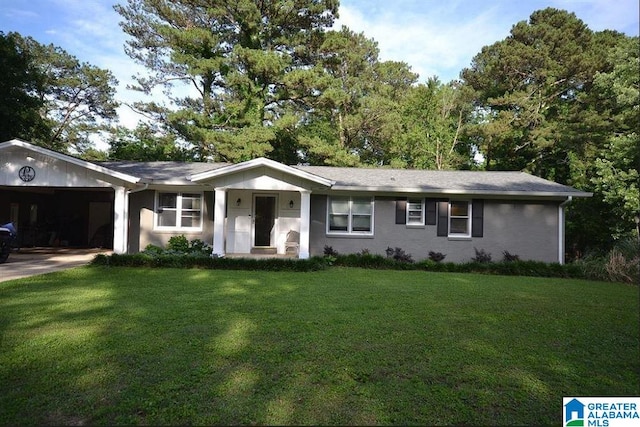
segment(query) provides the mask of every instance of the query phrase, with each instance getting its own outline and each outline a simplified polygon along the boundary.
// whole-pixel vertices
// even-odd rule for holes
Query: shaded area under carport
[[[0,223],[12,221],[16,227],[18,232],[14,246],[22,248],[37,247],[98,248],[113,248],[113,213],[114,191],[110,188],[13,187],[4,185],[0,190]]]

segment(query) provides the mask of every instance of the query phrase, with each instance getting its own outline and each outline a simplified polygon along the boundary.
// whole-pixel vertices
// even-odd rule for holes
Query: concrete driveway
[[[50,248],[24,248],[17,252],[12,252],[6,262],[0,265],[0,282],[57,271],[84,265],[88,264],[94,258],[96,254],[103,253],[110,254],[111,251],[100,249],[72,249]]]

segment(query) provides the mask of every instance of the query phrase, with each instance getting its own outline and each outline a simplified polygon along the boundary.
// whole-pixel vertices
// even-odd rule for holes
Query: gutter
[[[558,261],[561,265],[565,263],[565,255],[564,257],[565,249],[565,207],[571,203],[573,198],[572,196],[567,196],[566,200],[559,204],[558,209]]]
[[[389,193],[397,194],[398,193],[410,193],[442,195],[452,195],[459,196],[470,195],[504,197],[511,197],[515,196],[529,198],[553,198],[568,197],[571,199],[574,197],[592,197],[594,193],[584,192],[573,192],[572,196],[567,196],[567,192],[539,191],[526,191],[522,190],[510,191],[509,190],[503,191],[480,189],[481,190],[468,190],[463,188],[445,189],[447,188],[414,187],[380,186],[364,186],[335,184],[329,189],[335,191]]]
[[[143,187],[135,189],[128,190],[128,194],[131,194],[147,190],[149,186],[149,183],[144,183]]]

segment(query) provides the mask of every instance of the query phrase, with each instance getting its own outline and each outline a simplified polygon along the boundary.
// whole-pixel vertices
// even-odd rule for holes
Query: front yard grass
[[[639,301],[638,286],[575,280],[334,268],[314,273],[263,272],[85,267],[32,278],[0,283],[0,425],[89,424],[283,424],[556,425],[562,422],[562,396],[640,396]]]

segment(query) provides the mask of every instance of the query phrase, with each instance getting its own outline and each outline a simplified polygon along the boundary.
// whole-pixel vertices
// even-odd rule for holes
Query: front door
[[[268,247],[275,246],[272,241],[276,217],[277,197],[274,195],[254,195],[254,247]]]

